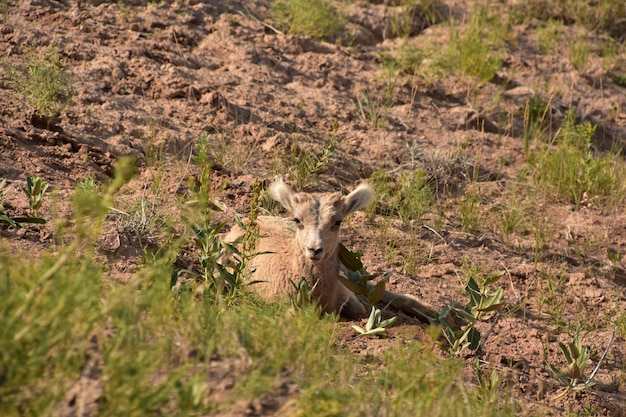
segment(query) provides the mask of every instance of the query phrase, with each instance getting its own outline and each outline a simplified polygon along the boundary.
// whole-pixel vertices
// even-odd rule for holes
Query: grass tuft
[[[330,1],[324,0],[273,0],[270,7],[270,13],[279,28],[290,34],[307,37],[320,38],[324,38],[329,36],[335,32],[340,27],[342,20],[337,10]]]

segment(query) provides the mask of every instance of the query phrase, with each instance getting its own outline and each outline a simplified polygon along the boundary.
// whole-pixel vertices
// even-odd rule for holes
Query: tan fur
[[[343,309],[346,316],[361,316],[365,314],[365,308],[356,297],[338,279],[340,267],[337,251],[339,240],[339,224],[345,217],[369,204],[374,198],[374,191],[367,185],[362,185],[345,197],[340,193],[321,194],[295,193],[279,178],[269,189],[270,195],[290,212],[291,218],[284,218],[261,216],[257,219],[260,235],[256,243],[256,252],[261,253],[252,259],[251,266],[254,272],[251,278],[262,282],[249,287],[269,299],[285,299],[294,293],[290,280],[297,284],[304,277],[311,287],[315,285],[313,296],[325,312],[339,313]],[[243,235],[243,231],[236,225],[224,239],[228,242],[234,242]]]

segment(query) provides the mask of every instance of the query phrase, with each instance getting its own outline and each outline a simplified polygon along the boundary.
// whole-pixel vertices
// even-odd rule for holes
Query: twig
[[[614,339],[616,332],[617,326],[615,326],[610,339],[606,348],[603,354],[595,368],[585,383],[586,384],[588,384],[593,378],[599,369],[609,350],[614,340]]]
[[[253,20],[267,28],[271,30],[277,34],[285,36],[285,33],[281,31],[269,24],[262,21],[250,13],[248,9],[244,7],[246,11],[246,13],[242,12],[243,11],[238,11],[238,13],[245,17],[251,18]]]
[[[495,318],[488,330],[486,331],[484,336],[477,350],[475,351],[479,352],[482,351],[487,340],[490,334],[499,320],[503,315],[503,312],[498,312],[498,313]]]
[[[425,228],[433,233],[443,241],[445,245],[449,245],[448,244],[444,238],[435,230],[431,227],[425,224],[422,224],[422,227]]]

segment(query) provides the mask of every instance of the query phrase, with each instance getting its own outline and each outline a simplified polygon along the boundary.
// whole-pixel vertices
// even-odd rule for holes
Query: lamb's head
[[[339,242],[339,230],[341,223],[346,216],[365,207],[373,201],[375,194],[372,188],[366,184],[362,184],[349,194],[344,197],[340,192],[324,194],[295,193],[280,177],[269,188],[269,192],[272,198],[283,205],[291,213],[296,231],[296,239],[300,249],[306,258],[314,262],[318,262],[334,254]]]

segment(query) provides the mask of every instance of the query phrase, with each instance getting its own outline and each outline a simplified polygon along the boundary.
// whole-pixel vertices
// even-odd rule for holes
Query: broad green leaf
[[[358,271],[363,270],[363,265],[360,259],[362,254],[349,251],[342,243],[339,243],[338,252],[339,258],[341,263],[346,266],[349,270]]]
[[[370,305],[374,305],[378,303],[383,297],[385,293],[385,281],[379,281],[375,286],[370,292],[368,295],[368,301]]]

